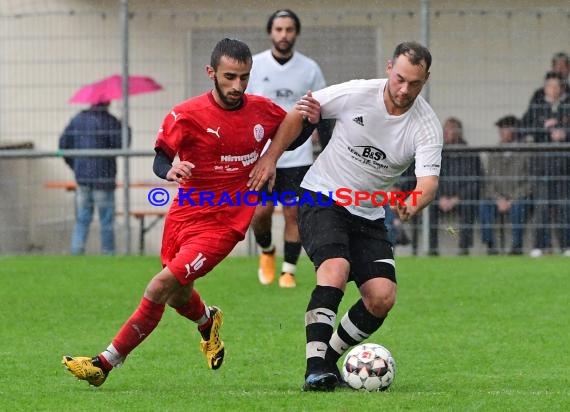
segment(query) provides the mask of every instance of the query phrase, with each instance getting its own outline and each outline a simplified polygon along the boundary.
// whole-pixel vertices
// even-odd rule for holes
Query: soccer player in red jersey
[[[167,305],[196,324],[202,337],[200,346],[210,369],[219,369],[224,358],[224,344],[219,335],[224,313],[216,306],[206,306],[194,285],[195,280],[207,274],[232,251],[236,244],[244,238],[255,209],[255,203],[226,201],[214,204],[204,203],[199,197],[201,191],[213,192],[215,198],[236,199],[248,191],[249,175],[265,145],[276,133],[286,114],[284,110],[265,97],[245,94],[252,65],[252,57],[249,47],[243,42],[232,39],[222,39],[213,50],[207,74],[214,84],[214,89],[177,105],[166,115],[156,140],[153,170],[157,176],[180,184],[179,194],[171,206],[165,221],[161,254],[163,269],[149,282],[139,305],[103,352],[94,357],[64,356],[62,362],[74,376],[94,386],[102,385],[113,368],[122,364],[126,358],[157,326]],[[299,110],[308,118],[318,119],[319,105],[313,100],[313,106],[304,104]],[[314,127],[306,122],[306,126],[290,149],[294,149],[309,137]],[[176,154],[180,161],[173,165]]]

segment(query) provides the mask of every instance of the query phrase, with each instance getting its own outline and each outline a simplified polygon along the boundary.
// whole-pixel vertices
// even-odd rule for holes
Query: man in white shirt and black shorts
[[[301,30],[301,24],[297,15],[289,9],[275,11],[269,18],[267,24],[267,32],[273,44],[272,48],[264,51],[253,56],[253,65],[247,91],[248,93],[262,95],[269,98],[286,110],[292,109],[295,103],[309,90],[319,90],[326,86],[325,79],[319,66],[315,61],[294,50],[295,41]],[[272,283],[275,277],[275,246],[272,236],[272,216],[276,205],[271,201],[263,201],[257,206],[251,226],[261,251],[258,273],[260,283],[267,285]],[[277,172],[274,190],[276,194],[300,195],[300,183],[313,161],[313,145],[310,138],[301,147],[283,154],[277,164]],[[298,208],[296,204],[282,205],[284,220],[284,258],[279,283],[280,287],[291,288],[296,286],[295,276],[298,259],[302,248],[297,223]]]
[[[322,118],[334,118],[336,123],[330,142],[308,171],[301,185],[304,190],[300,198],[299,225],[303,246],[315,266],[317,283],[312,293],[305,313],[306,359],[304,391],[332,391],[342,382],[337,362],[348,349],[368,338],[381,327],[396,300],[396,274],[393,250],[384,223],[384,209],[380,204],[385,196],[373,197],[374,193],[387,195],[398,178],[415,161],[416,186],[403,202],[394,204],[392,209],[403,222],[415,216],[435,198],[439,180],[443,140],[441,124],[428,102],[421,97],[420,93],[429,76],[431,54],[427,48],[415,42],[405,42],[398,45],[386,67],[387,79],[355,80],[331,86],[303,97],[297,106],[303,106],[305,101],[316,100],[320,105]],[[275,173],[275,162],[291,141],[278,133],[250,175],[249,187],[255,189],[267,181],[271,182]],[[360,292],[360,298],[347,311],[336,326],[337,312],[348,281],[354,281]],[[291,110],[282,124],[295,131],[300,131],[305,117],[312,123],[313,117],[300,111],[296,114]],[[323,206],[323,198],[327,194],[331,200],[331,205]]]

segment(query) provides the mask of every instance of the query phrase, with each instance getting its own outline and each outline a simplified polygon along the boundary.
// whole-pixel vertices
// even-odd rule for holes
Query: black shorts
[[[301,195],[302,191],[300,185],[305,175],[311,166],[305,166],[286,168],[276,168],[276,178],[273,192],[277,192],[280,195],[287,193],[290,198],[293,193],[298,197]],[[267,184],[260,192],[267,191]]]
[[[305,250],[317,269],[325,260],[333,258],[346,258],[350,264],[349,281],[353,281],[359,287],[369,279],[383,277],[396,282],[393,250],[383,218],[373,221],[349,213],[347,209],[333,203],[329,206],[319,206],[325,203],[320,193],[318,198],[316,193],[306,190],[302,198],[310,195],[313,200],[314,206],[306,202],[302,202],[299,211],[298,220],[302,243]]]

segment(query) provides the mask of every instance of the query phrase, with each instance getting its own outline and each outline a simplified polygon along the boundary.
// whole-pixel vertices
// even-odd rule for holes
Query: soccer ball
[[[371,343],[366,343],[354,347],[346,354],[342,367],[342,374],[344,379],[352,389],[364,389],[368,391],[384,391],[391,385],[395,376],[395,362],[389,350],[382,345]]]

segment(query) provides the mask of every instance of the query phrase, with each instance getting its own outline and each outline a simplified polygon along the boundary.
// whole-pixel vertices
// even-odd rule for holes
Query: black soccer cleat
[[[339,382],[338,378],[334,373],[328,372],[319,372],[317,373],[313,373],[308,375],[303,386],[303,391],[322,391],[326,392],[330,391],[334,391]]]

